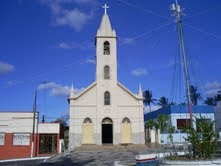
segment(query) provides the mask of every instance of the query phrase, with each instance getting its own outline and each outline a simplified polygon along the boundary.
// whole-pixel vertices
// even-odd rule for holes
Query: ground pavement
[[[135,155],[145,153],[150,153],[151,149],[146,145],[114,145],[109,146],[107,145],[103,146],[93,145],[84,145],[82,146],[77,148],[73,151],[68,154],[64,155],[66,153],[59,155],[58,155],[49,159],[44,163],[41,164],[41,166],[54,165],[62,165],[87,166],[109,166],[121,164],[122,165],[136,165]],[[155,148],[156,151],[156,147],[152,147]]]

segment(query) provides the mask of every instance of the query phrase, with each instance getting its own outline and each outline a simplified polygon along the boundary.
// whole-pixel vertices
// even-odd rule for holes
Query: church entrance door
[[[131,124],[129,119],[128,118],[124,118],[121,125],[121,143],[123,144],[127,144],[131,143]]]
[[[103,118],[102,125],[102,144],[113,144],[113,123],[111,119],[109,118],[105,118],[104,120]]]
[[[82,128],[83,126],[83,138],[82,143],[85,144],[92,144],[94,143],[93,138],[93,124],[91,120],[92,119],[86,118],[84,121]]]

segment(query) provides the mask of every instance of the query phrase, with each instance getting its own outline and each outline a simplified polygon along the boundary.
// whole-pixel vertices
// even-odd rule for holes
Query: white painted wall
[[[24,133],[32,133],[33,129],[33,112],[0,112],[0,132],[9,133],[23,132]],[[36,112],[36,119],[35,124],[36,128],[35,129],[35,134],[37,131],[37,119],[38,114]]]
[[[7,133],[32,133],[33,131],[33,112],[0,112],[0,132]],[[36,113],[35,129],[35,133],[59,133],[60,131],[60,124],[58,123],[41,123],[37,124],[38,114]],[[38,131],[37,129],[38,126]]]
[[[102,120],[107,117],[113,120],[113,124],[113,136],[114,134],[113,143],[118,145],[120,139],[121,127],[122,120],[126,117],[130,120],[132,129],[132,138],[134,134],[134,139],[139,138],[135,141],[142,143],[144,143],[144,127],[143,111],[142,90],[139,95],[135,95],[124,87],[124,86],[117,82],[117,45],[116,34],[114,30],[112,29],[108,15],[104,14],[100,26],[97,32],[96,41],[96,82],[89,85],[87,89],[79,95],[77,95],[72,91],[70,95],[70,115],[69,142],[72,149],[74,144],[80,145],[79,144],[81,138],[82,130],[82,125],[85,118],[91,118],[94,127],[93,129],[96,140],[95,140],[99,145],[101,142],[101,132]],[[107,40],[110,44],[110,55],[103,55],[103,43]],[[111,96],[111,100],[110,105],[104,105],[104,95],[105,91],[109,91]],[[110,67],[110,79],[104,79],[104,66],[107,65]],[[143,137],[139,137],[138,134],[143,135]]]
[[[60,123],[39,123],[38,126],[38,133],[41,134],[53,134],[51,133],[55,134],[53,133],[59,134],[60,132]]]
[[[176,113],[170,115],[171,126],[172,124],[175,128],[177,130],[177,119],[189,119],[189,114],[187,113],[177,113],[175,114]],[[186,142],[184,138],[183,137],[187,138],[187,134],[186,133],[182,133],[178,130],[179,131],[176,131],[180,133],[176,133],[173,134],[173,139],[175,143],[181,143]],[[200,118],[200,116],[203,117],[210,119],[211,119],[212,122],[214,119],[214,114],[212,113],[194,113],[193,116],[193,121],[196,121],[196,118]],[[161,133],[161,142],[166,143],[170,143],[169,138],[168,140],[168,136],[169,134],[167,133]],[[196,126],[195,122],[193,125],[196,127]]]
[[[173,125],[177,130],[177,119],[189,119],[190,115],[189,117],[189,113],[174,113],[170,115],[171,125]],[[193,121],[196,121],[196,118],[200,118],[200,116],[205,118],[212,119],[210,120],[214,121],[214,114],[212,113],[194,113],[193,116]],[[196,123],[192,124],[195,125],[195,124]]]
[[[185,133],[174,133],[173,135],[172,133],[174,143],[176,144],[188,142],[183,138],[187,138],[187,134]],[[170,144],[171,142],[168,138],[169,134],[168,133],[159,134],[162,136],[160,136],[161,140],[160,138],[161,144]]]

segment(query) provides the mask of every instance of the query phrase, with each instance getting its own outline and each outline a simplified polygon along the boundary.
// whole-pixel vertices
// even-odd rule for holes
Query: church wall
[[[144,130],[143,113],[143,106],[135,105],[134,107],[128,106],[120,107],[119,105],[118,110],[118,112],[116,114],[120,117],[121,117],[118,122],[120,125],[118,126],[120,132],[121,125],[123,118],[127,117],[130,120],[132,129],[132,142],[135,144],[143,144],[144,142]]]
[[[75,100],[70,100],[70,141],[69,139],[71,148],[75,146],[80,146],[82,139],[82,128],[83,120],[88,117],[92,120],[94,128],[93,127],[94,135],[94,143],[99,145],[102,144],[102,120],[107,117],[113,121],[113,144],[121,144],[121,132],[122,120],[126,117],[130,119],[131,125],[131,135],[132,139],[131,142],[135,144],[144,144],[144,139],[143,104],[141,99],[143,94],[135,95],[124,87],[124,86],[117,82],[117,48],[116,33],[111,27],[108,16],[103,14],[103,16],[100,27],[98,30],[96,38],[96,86],[93,86]],[[110,67],[110,79],[104,79],[104,66],[107,65]],[[106,91],[110,92],[110,105],[104,105],[104,94]],[[104,50],[104,41],[108,41],[110,45],[110,54]]]
[[[78,98],[75,100],[71,100],[71,103],[69,104],[74,104],[74,106],[91,106],[96,105],[96,86],[93,86],[93,87],[83,94]]]
[[[120,106],[139,106],[139,101],[133,96],[123,89],[121,87],[117,86],[117,105]]]
[[[110,68],[110,80],[108,80],[108,82],[115,83],[116,83],[117,79],[117,70],[116,53],[116,38],[100,38],[96,40],[98,41],[97,42],[96,47],[97,47],[96,52],[97,57],[96,76],[97,77],[96,79],[98,84],[104,82],[108,83],[107,82],[107,80],[105,81],[103,79],[103,69],[105,65],[108,65]],[[103,55],[103,44],[106,40],[107,41],[110,43],[110,55]],[[113,81],[110,81],[111,80]]]

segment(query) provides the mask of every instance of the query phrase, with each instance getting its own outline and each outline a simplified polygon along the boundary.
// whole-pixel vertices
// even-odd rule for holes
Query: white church
[[[141,86],[139,86],[139,90],[137,94],[133,93],[120,83],[117,80],[117,38],[115,30],[112,28],[107,11],[108,5],[103,6],[105,11],[100,24],[96,37],[96,80],[83,91],[79,94],[76,94],[72,86],[69,101],[70,107],[69,111],[70,115],[69,142],[69,148],[72,149],[77,146],[80,146],[84,144],[94,144],[99,145],[110,144],[114,145],[123,144],[145,144],[144,131],[144,123],[143,100]]]

